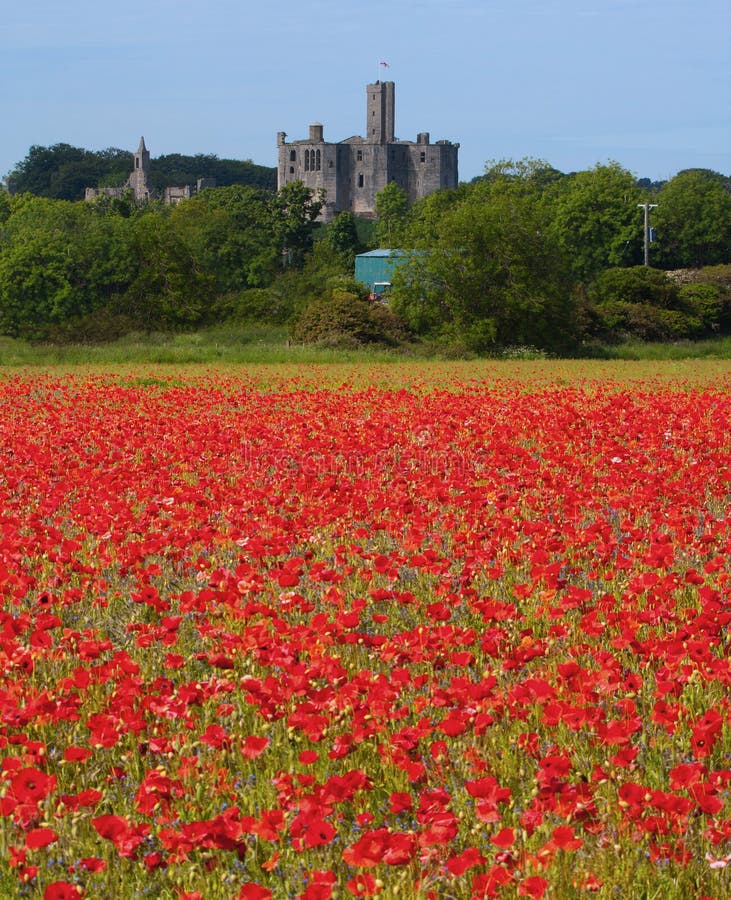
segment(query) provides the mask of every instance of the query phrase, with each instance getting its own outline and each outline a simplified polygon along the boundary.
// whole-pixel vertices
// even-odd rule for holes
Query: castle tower
[[[367,85],[367,118],[365,136],[366,142],[379,144],[393,142],[395,131],[395,82],[378,82]]]
[[[366,126],[363,136],[354,135],[336,143],[324,140],[323,125],[311,123],[308,138],[288,142],[286,132],[277,132],[278,186],[300,181],[310,189],[325,191],[325,203],[320,214],[320,221],[330,222],[337,213],[346,210],[358,216],[375,217],[377,193],[392,181],[405,190],[410,203],[443,188],[452,189],[458,186],[457,163],[459,144],[444,140],[432,141],[428,131],[419,132],[416,141],[395,140],[395,83],[377,81],[366,86],[367,97]]]
[[[150,162],[150,154],[145,145],[144,137],[141,137],[140,143],[137,151],[134,156],[134,165],[128,181],[128,185],[132,190],[136,201],[145,201],[150,199],[153,195],[150,176],[151,169]]]

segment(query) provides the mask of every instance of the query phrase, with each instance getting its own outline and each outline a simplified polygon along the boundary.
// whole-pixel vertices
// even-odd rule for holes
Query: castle
[[[395,135],[395,82],[377,82],[367,85],[366,137],[354,136],[337,143],[325,142],[322,124],[310,124],[308,139],[286,142],[286,133],[278,132],[278,188],[293,181],[302,181],[308,188],[325,190],[325,201],[320,219],[328,223],[338,212],[345,211],[364,217],[374,217],[376,196],[392,180],[404,190],[410,203],[443,188],[456,188],[458,184],[458,144],[443,139],[431,144],[429,132],[418,133],[416,142],[396,140]]]
[[[134,156],[133,169],[129,176],[127,182],[121,187],[85,188],[85,200],[90,201],[99,196],[103,196],[121,199],[130,193],[136,202],[143,203],[155,198],[156,194],[152,185],[151,176],[151,161],[150,154],[145,145],[144,137],[141,137],[138,149]],[[162,199],[166,205],[174,205],[184,199],[188,199],[196,193],[207,187],[215,187],[215,179],[200,178],[195,185],[165,187]]]

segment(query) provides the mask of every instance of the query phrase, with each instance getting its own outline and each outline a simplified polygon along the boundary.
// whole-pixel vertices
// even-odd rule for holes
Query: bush
[[[623,269],[609,269],[600,274],[588,288],[586,293],[585,332],[589,337],[597,336],[604,340],[614,341],[633,337],[643,341],[665,341],[700,336],[717,317],[717,307],[710,292],[682,288],[663,271],[642,266]]]
[[[589,287],[588,298],[593,304],[602,304],[612,302],[640,303],[663,308],[674,308],[678,299],[678,287],[667,275],[664,271],[642,266],[608,269],[601,273]]]
[[[699,320],[704,330],[718,328],[721,316],[723,304],[720,288],[716,285],[708,283],[684,284],[679,289],[679,300],[685,310]]]
[[[679,310],[662,309],[647,303],[637,303],[618,301],[612,301],[596,306],[599,335],[607,340],[625,339],[631,337],[637,338],[643,341],[660,341],[675,340],[695,334],[702,328],[700,320]]]
[[[391,310],[363,299],[358,293],[337,288],[311,302],[295,321],[292,330],[292,337],[296,341],[353,349],[358,346],[379,343],[395,346],[408,337],[408,330],[400,318]]]

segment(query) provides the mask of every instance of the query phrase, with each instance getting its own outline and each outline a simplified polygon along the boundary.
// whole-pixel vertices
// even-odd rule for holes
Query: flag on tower
[[[380,66],[382,66],[386,68],[389,68],[389,63],[385,61],[381,61],[380,64]]]

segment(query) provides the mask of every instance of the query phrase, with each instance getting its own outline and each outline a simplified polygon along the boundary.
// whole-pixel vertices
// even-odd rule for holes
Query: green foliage
[[[365,299],[366,293],[361,285],[351,279],[332,279],[324,293],[310,303],[293,323],[292,336],[295,341],[326,346],[348,348],[377,343],[395,346],[409,338],[408,330],[397,314],[380,304],[371,303]]]
[[[243,324],[261,322],[279,325],[286,323],[292,314],[293,309],[291,300],[283,292],[270,288],[252,288],[250,289],[224,294],[217,299],[209,317],[213,321],[226,321]]]
[[[731,262],[731,194],[722,175],[709,170],[691,169],[679,173],[662,187],[657,199],[658,207],[653,212],[658,238],[658,253],[663,266],[667,268],[698,267]]]
[[[82,199],[86,186],[94,186],[111,173],[126,170],[125,179],[132,168],[132,153],[112,148],[97,153],[63,143],[47,147],[32,145],[27,155],[10,173],[18,192],[26,192],[53,199],[74,200]]]
[[[138,263],[137,276],[125,294],[119,311],[137,318],[146,317],[150,327],[191,327],[203,319],[215,296],[215,276],[199,264],[193,248],[177,230],[172,219],[151,213],[134,219],[135,256]]]
[[[402,246],[409,215],[409,205],[406,191],[394,181],[390,181],[376,196],[375,207],[377,216],[376,237],[379,246],[391,248]]]
[[[721,308],[720,290],[715,286],[708,284],[691,284],[680,286],[663,271],[641,266],[625,269],[611,269],[604,272],[593,282],[587,293],[591,308],[589,315],[592,325],[589,332],[607,340],[625,339],[631,337],[647,341],[674,340],[696,336],[708,331],[718,324]]]
[[[286,252],[287,264],[300,268],[304,263],[306,255],[312,248],[315,229],[319,227],[316,222],[324,203],[324,195],[322,191],[315,192],[299,181],[285,184],[274,197],[273,205],[277,218],[282,250]]]
[[[188,201],[179,204],[170,211],[170,223],[194,253],[200,267],[215,276],[217,292],[223,293],[256,287],[264,287],[271,283],[281,263],[281,226],[272,193],[263,190],[240,185],[209,189]]]
[[[406,248],[431,246],[438,238],[438,232],[437,225],[443,216],[454,206],[463,201],[471,192],[473,188],[467,185],[463,185],[453,190],[442,190],[435,192],[413,204],[410,210],[409,219],[402,246]]]
[[[700,323],[680,310],[675,310],[660,308],[647,303],[638,303],[618,301],[610,301],[597,306],[599,336],[605,340],[636,338],[643,341],[661,341],[679,339],[689,336],[699,329]]]
[[[151,158],[151,175],[153,186],[159,191],[169,186],[195,184],[199,178],[213,178],[217,187],[225,187],[239,184],[270,191],[276,191],[276,168],[258,165],[249,160],[220,159],[215,154],[198,154],[193,156],[180,154],[169,154]]]
[[[720,327],[720,323],[724,310],[724,304],[721,289],[716,285],[708,283],[700,283],[681,286],[678,291],[679,302],[682,307],[688,310],[690,314],[699,320],[705,330],[716,330]]]
[[[543,348],[558,348],[572,339],[574,330],[572,289],[561,253],[551,235],[546,218],[546,209],[527,179],[496,175],[450,197],[438,218],[431,223],[429,237],[425,239],[420,216],[413,231],[413,244],[423,249],[393,275],[392,306],[417,333],[463,341],[469,350],[481,352],[500,346],[523,344]]]
[[[356,254],[362,252],[362,246],[359,238],[355,217],[348,211],[343,211],[337,215],[330,224],[326,226],[323,241],[340,259],[344,268],[353,269]]]
[[[409,207],[405,193],[392,181],[379,195],[377,224],[342,212],[329,226],[318,224],[323,198],[301,183],[289,184],[278,194],[264,188],[238,184],[210,189],[172,208],[156,202],[140,207],[129,198],[99,197],[87,204],[36,197],[28,190],[73,193],[74,185],[95,183],[89,166],[106,167],[98,179],[112,181],[128,175],[132,155],[114,149],[94,154],[63,144],[50,148],[34,147],[13,176],[25,192],[11,197],[0,192],[0,329],[4,334],[59,340],[111,340],[129,331],[190,329],[218,321],[285,323],[311,316],[316,340],[349,342],[354,346],[374,340],[400,342],[408,337],[403,324],[445,354],[499,354],[511,346],[561,353],[579,336],[617,340],[622,337],[675,340],[731,330],[731,277],[726,268],[673,272],[674,282],[655,269],[624,267],[642,254],[642,215],[636,204],[644,198],[634,178],[615,163],[565,177],[541,160],[497,161],[474,183],[435,193]],[[722,175],[690,169],[663,185],[653,215],[660,239],[651,252],[657,262],[687,265],[699,259],[728,260],[731,199]],[[408,265],[393,274],[392,309],[343,304],[343,296],[363,291],[352,280],[354,255],[376,242],[411,249]],[[166,157],[170,183],[191,182],[215,157]]]
[[[102,217],[87,205],[26,196],[14,198],[13,213],[4,225],[0,266],[0,328],[4,333],[14,335],[42,336],[48,326],[83,316],[125,292],[135,280],[137,269],[130,221],[119,217]]]
[[[637,207],[643,198],[632,174],[615,162],[557,180],[544,195],[552,233],[563,253],[570,262],[574,278],[586,281],[607,267],[625,265],[640,262],[643,243],[641,212]]]
[[[272,284],[272,288],[290,308],[294,317],[299,316],[309,304],[313,302],[329,289],[336,287],[353,290],[357,293],[364,287],[353,281],[352,269],[346,267],[340,255],[333,252],[325,241],[316,241],[300,272],[290,267],[280,274]],[[357,284],[357,288],[346,288],[349,283]]]
[[[614,268],[605,270],[594,281],[589,290],[589,297],[597,303],[620,301],[634,303],[645,303],[659,307],[672,308],[678,301],[678,286],[663,271],[649,267],[636,266],[628,269]]]
[[[0,189],[0,224],[4,223],[10,217],[12,208],[10,196],[4,191]]]
[[[491,182],[502,180],[514,181],[528,187],[531,192],[542,193],[551,186],[570,176],[566,176],[543,159],[526,158],[517,161],[508,159],[494,160],[487,163],[485,167],[485,174],[473,180],[475,182],[484,181]]]

